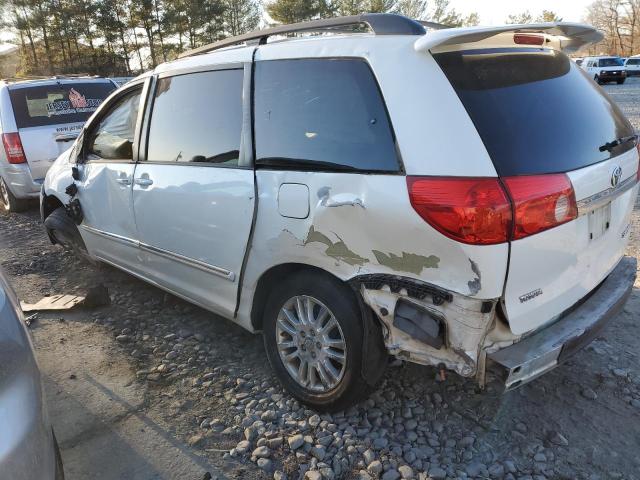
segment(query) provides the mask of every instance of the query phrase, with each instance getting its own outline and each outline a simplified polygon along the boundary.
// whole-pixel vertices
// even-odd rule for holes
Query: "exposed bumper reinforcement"
[[[515,344],[488,355],[489,359],[504,368],[506,374],[505,389],[510,390],[516,388],[553,369],[592,341],[614,315],[622,309],[632,290],[636,278],[637,258],[624,256],[612,272],[589,297],[588,299],[555,323],[547,327]]]

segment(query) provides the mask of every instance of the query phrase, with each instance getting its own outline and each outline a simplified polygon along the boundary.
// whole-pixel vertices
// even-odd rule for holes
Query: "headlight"
[[[600,71],[600,75],[606,75],[607,72],[605,71]]]

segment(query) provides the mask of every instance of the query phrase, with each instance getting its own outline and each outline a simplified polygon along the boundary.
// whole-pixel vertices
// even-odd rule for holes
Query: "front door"
[[[84,134],[84,146],[79,168],[78,195],[85,217],[80,229],[81,234],[90,253],[101,259],[139,273],[137,266],[140,261],[135,223],[131,206],[131,195],[135,165],[134,154],[138,139],[140,105],[143,101],[143,81],[127,89],[111,100],[101,113],[87,128]]]
[[[133,206],[141,252],[144,258],[145,275],[176,293],[225,316],[232,316],[235,309],[239,278],[252,223],[254,204],[254,173],[245,160],[241,141],[243,131],[243,101],[244,67],[160,76],[156,83],[149,121],[146,159],[137,165],[133,182]]]

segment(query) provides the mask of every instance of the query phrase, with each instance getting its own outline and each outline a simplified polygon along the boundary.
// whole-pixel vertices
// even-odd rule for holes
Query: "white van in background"
[[[54,77],[45,79],[20,81],[0,81],[0,131],[3,146],[0,150],[0,208],[14,212],[24,210],[28,205],[27,201],[31,198],[37,199],[42,182],[52,162],[71,145],[82,128],[83,124],[109,94],[119,86],[109,79],[97,77]]]
[[[603,56],[599,57],[585,57],[580,66],[598,83],[601,84],[614,81],[622,85],[625,82],[627,75],[625,68],[624,62],[621,58],[613,56]]]
[[[635,55],[637,56],[629,57],[625,62],[625,69],[627,77],[636,76],[640,76],[640,55]]]

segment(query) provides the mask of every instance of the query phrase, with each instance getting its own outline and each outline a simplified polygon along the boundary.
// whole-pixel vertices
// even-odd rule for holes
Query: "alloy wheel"
[[[277,347],[281,359],[287,371],[296,382],[307,389],[320,393],[328,392],[336,387],[344,376],[346,368],[347,350],[344,334],[337,320],[331,311],[318,300],[310,296],[302,295],[290,298],[279,311],[275,330]]]
[[[8,209],[10,204],[9,193],[5,184],[4,180],[0,179],[0,200],[3,204],[6,210],[7,209]]]

